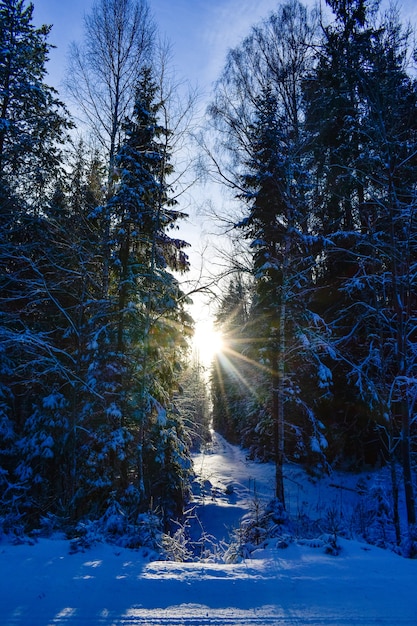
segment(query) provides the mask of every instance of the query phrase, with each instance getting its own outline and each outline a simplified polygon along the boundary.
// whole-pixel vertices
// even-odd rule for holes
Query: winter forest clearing
[[[36,24],[36,7],[25,0],[0,0],[0,554],[2,582],[0,624],[226,624],[409,624],[417,622],[415,594],[417,543],[417,54],[415,29],[396,7],[370,0],[283,1],[245,31],[222,58],[215,82],[204,95],[177,72],[148,0],[90,0],[78,39],[70,44],[60,89],[48,84],[52,26]],[[223,9],[217,1],[201,3],[200,29],[219,22]],[[200,250],[188,241],[187,230],[201,221],[211,234]],[[183,1],[153,0],[155,7],[180,11]],[[246,0],[221,1],[237,18]]]
[[[326,554],[326,540],[304,540],[302,534],[288,539],[288,547],[277,547],[280,540],[261,541],[246,560],[232,557],[233,548],[229,547],[229,555],[213,551],[202,560],[195,562],[152,561],[144,549],[132,550],[99,542],[82,552],[70,553],[69,541],[58,538],[42,539],[32,545],[2,544],[0,554],[0,622],[2,626],[101,625],[105,626],[140,625],[174,626],[179,625],[292,626],[370,626],[378,624],[389,626],[414,626],[417,621],[417,600],[415,592],[417,562],[364,543],[338,538],[339,555]],[[269,501],[273,487],[274,468],[272,464],[261,464],[248,461],[240,449],[215,436],[215,447],[195,459],[198,483],[206,493],[199,492],[193,504],[206,534],[220,541],[239,529],[239,518],[243,511],[253,511],[256,500],[263,505]],[[314,481],[299,469],[287,467],[290,507],[302,514],[322,511],[324,502],[350,519],[361,498],[354,486],[361,479],[372,483],[376,478],[367,475],[352,477],[340,474],[331,478],[347,488],[345,494],[329,485],[330,480]],[[201,527],[194,535],[201,538]]]

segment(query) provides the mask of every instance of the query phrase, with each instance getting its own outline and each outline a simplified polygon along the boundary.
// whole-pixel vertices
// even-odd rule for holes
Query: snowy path
[[[136,552],[101,544],[84,553],[68,554],[68,541],[43,539],[33,546],[0,543],[0,626],[206,626],[282,626],[417,626],[417,561],[406,560],[387,551],[342,539],[342,553],[336,557],[326,555],[321,549],[294,544],[285,549],[271,548],[253,553],[251,560],[236,564],[148,562]],[[196,458],[196,470],[203,473],[199,482],[205,489],[195,500],[207,532],[226,534],[229,526],[253,498],[253,483],[260,497],[271,497],[273,468],[248,462],[241,451],[218,438],[210,453]],[[293,494],[295,503],[301,489],[299,484]],[[310,494],[310,506],[317,494]]]
[[[251,507],[255,498],[265,501],[272,500],[274,493],[274,469],[272,465],[264,465],[247,461],[244,451],[226,441],[223,437],[213,431],[212,436],[212,442],[203,453],[194,456],[194,466],[197,476],[196,484],[197,486],[192,505],[196,506],[196,514],[205,532],[220,540],[229,541],[230,531],[239,526],[239,520]]]

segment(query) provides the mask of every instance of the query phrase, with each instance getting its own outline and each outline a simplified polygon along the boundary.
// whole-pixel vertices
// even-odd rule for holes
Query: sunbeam
[[[204,366],[210,366],[215,356],[221,352],[223,348],[223,338],[221,333],[214,328],[212,321],[209,320],[205,321],[201,321],[196,324],[195,332],[193,338],[193,347],[197,357]]]

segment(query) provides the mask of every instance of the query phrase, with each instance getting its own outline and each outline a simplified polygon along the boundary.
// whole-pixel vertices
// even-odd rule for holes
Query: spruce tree
[[[101,305],[101,313],[95,318],[96,338],[92,352],[89,374],[95,381],[96,398],[91,398],[89,422],[96,423],[88,466],[93,467],[96,478],[90,476],[88,489],[94,490],[99,475],[107,477],[101,493],[94,496],[102,501],[109,500],[111,492],[116,490],[118,497],[136,491],[137,507],[146,508],[152,498],[165,512],[167,519],[180,511],[186,494],[187,475],[190,468],[185,433],[179,416],[173,408],[173,395],[176,388],[177,370],[186,351],[186,337],[190,328],[190,320],[185,312],[182,292],[171,270],[186,271],[188,263],[183,242],[170,237],[167,232],[181,216],[171,200],[168,180],[171,170],[169,159],[169,130],[160,125],[157,86],[149,68],[144,68],[137,86],[135,103],[132,115],[124,124],[125,139],[115,158],[114,194],[108,201],[104,211],[112,224],[110,235],[111,254],[109,296]],[[183,466],[173,459],[183,456]],[[101,318],[106,309],[106,322]],[[103,212],[97,211],[99,220]]]
[[[415,524],[415,505],[410,450],[411,398],[415,392],[411,376],[415,363],[413,333],[408,330],[414,327],[414,289],[415,235],[412,215],[415,198],[415,86],[407,71],[406,61],[410,50],[409,34],[402,29],[396,14],[391,11],[375,26],[377,5],[353,0],[349,2],[328,2],[335,13],[335,23],[325,29],[324,44],[312,82],[307,84],[306,95],[310,105],[307,111],[307,123],[316,137],[316,173],[320,191],[315,218],[326,239],[317,272],[319,289],[316,305],[332,331],[334,348],[339,361],[335,390],[340,405],[333,403],[331,411],[342,418],[347,415],[348,428],[361,435],[365,427],[374,439],[376,431],[382,434],[380,454],[394,466],[397,459],[402,461],[409,528]],[[358,436],[354,441],[354,449],[362,445]],[[399,524],[397,512],[395,523],[399,541]]]
[[[0,5],[0,180],[2,187],[9,188],[28,204],[35,207],[43,191],[56,173],[61,163],[61,147],[70,124],[65,109],[57,97],[56,91],[45,83],[46,65],[51,46],[47,43],[50,27],[45,25],[36,29],[32,23],[33,15],[33,4],[25,5],[24,0],[1,0]]]
[[[258,432],[263,430],[273,442],[273,451],[276,467],[276,496],[284,504],[283,472],[286,432],[301,432],[300,424],[294,424],[294,414],[308,424],[309,435],[305,437],[305,443],[319,453],[326,442],[314,413],[315,396],[306,398],[302,392],[303,380],[315,380],[320,395],[328,392],[331,375],[322,358],[326,355],[326,343],[320,336],[318,319],[309,307],[310,289],[316,263],[315,254],[316,237],[311,219],[312,183],[308,169],[307,149],[311,140],[304,127],[303,85],[311,66],[311,42],[314,36],[313,26],[304,7],[295,1],[280,6],[278,11],[252,32],[239,48],[231,52],[212,109],[214,119],[225,138],[224,145],[231,157],[228,181],[232,180],[247,208],[235,226],[249,242],[252,254],[255,291],[249,324],[254,331],[253,340],[259,348],[256,359],[264,371],[264,389],[268,389],[259,402],[264,407],[259,412]],[[284,417],[289,401],[297,405],[290,422]]]
[[[62,149],[70,124],[66,110],[57,98],[55,91],[45,83],[46,63],[50,47],[47,41],[50,27],[35,28],[32,23],[33,5],[17,0],[0,1],[0,195],[1,201],[0,224],[0,289],[2,296],[0,325],[3,425],[7,433],[7,439],[14,447],[5,452],[6,508],[13,501],[23,517],[27,512],[35,522],[51,495],[49,476],[59,464],[58,456],[51,462],[52,448],[61,446],[51,436],[51,432],[65,426],[65,416],[54,422],[49,433],[42,429],[39,407],[45,408],[57,385],[59,395],[62,384],[70,378],[71,358],[63,352],[60,334],[65,313],[56,297],[64,292],[62,267],[58,269],[62,256],[59,233],[47,216],[48,200],[62,174]],[[46,424],[53,423],[49,415]],[[38,489],[39,501],[34,496]]]

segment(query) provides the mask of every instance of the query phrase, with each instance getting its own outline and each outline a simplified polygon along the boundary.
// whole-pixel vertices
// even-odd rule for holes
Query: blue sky
[[[250,26],[269,14],[278,5],[275,0],[177,0],[148,0],[161,34],[165,34],[173,47],[173,62],[181,76],[199,84],[205,91],[217,77],[223,63],[228,48],[233,47],[248,33]],[[68,44],[72,41],[80,41],[83,33],[83,15],[88,12],[93,4],[93,0],[34,0],[34,16],[36,24],[44,23],[53,25],[49,41],[58,47],[51,55],[49,70],[54,86],[58,85],[64,74]]]
[[[173,53],[173,62],[180,76],[198,84],[203,91],[208,91],[222,68],[227,50],[237,45],[248,32],[251,26],[267,15],[278,6],[280,0],[148,0],[161,34],[166,35],[172,45]],[[54,25],[49,41],[58,47],[51,55],[49,67],[51,81],[57,88],[64,75],[68,46],[71,41],[80,41],[83,33],[83,16],[92,6],[94,0],[33,0],[35,8],[34,15],[36,24],[46,23]],[[417,24],[417,3],[413,0],[404,0],[398,2],[402,15]],[[313,4],[313,0],[307,0],[307,4]]]
[[[223,66],[227,50],[237,45],[248,33],[252,25],[258,22],[276,8],[277,4],[275,0],[174,0],[149,0],[149,4],[161,35],[165,35],[172,46],[172,61],[179,78],[188,79],[193,85],[198,87],[204,101],[208,101],[212,83],[216,80]],[[68,46],[71,41],[81,41],[83,34],[83,17],[90,12],[93,0],[33,0],[35,24],[53,24],[49,42],[57,47],[50,55],[48,82],[62,92],[61,96],[65,101],[65,95],[59,84],[64,78],[67,60]],[[182,226],[180,236],[192,244],[190,258],[193,270],[192,275],[198,276],[207,240],[214,227],[212,221],[202,217],[200,207],[207,197],[218,200],[213,189],[203,192],[196,186],[187,197],[184,209],[191,216]]]
[[[227,50],[236,46],[248,34],[250,27],[269,15],[280,4],[279,0],[148,0],[161,34],[166,36],[172,45],[173,63],[179,78],[187,79],[198,88],[208,102],[211,87],[223,67]],[[45,23],[53,25],[49,41],[57,47],[51,54],[48,82],[59,90],[65,72],[68,47],[71,41],[81,41],[83,34],[83,16],[91,10],[93,0],[34,0],[34,23],[38,25]],[[199,207],[207,194],[207,190],[200,195],[197,188],[192,194],[184,210],[190,213],[190,218],[185,225],[181,236],[192,244],[191,261],[195,275],[199,274],[202,255],[206,245],[208,235],[214,228],[211,221],[202,217]],[[417,23],[417,3],[413,0],[398,1],[403,17],[408,17],[413,23]],[[214,202],[222,201],[212,188],[209,193]],[[305,0],[311,6],[315,0]],[[193,313],[198,319],[199,314]],[[205,311],[202,316],[208,316]],[[61,97],[65,99],[62,91]]]

